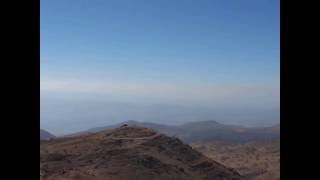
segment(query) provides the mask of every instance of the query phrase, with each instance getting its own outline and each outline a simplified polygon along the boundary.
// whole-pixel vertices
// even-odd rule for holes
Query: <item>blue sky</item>
[[[102,96],[115,100],[126,101],[130,99],[138,100],[148,98],[155,102],[170,103],[180,101],[184,103],[202,102],[211,105],[227,104],[232,105],[232,101],[239,106],[266,106],[274,108],[279,106],[279,33],[279,1],[273,0],[128,0],[41,0],[41,94],[47,96],[62,95],[67,96],[76,94],[87,97]]]

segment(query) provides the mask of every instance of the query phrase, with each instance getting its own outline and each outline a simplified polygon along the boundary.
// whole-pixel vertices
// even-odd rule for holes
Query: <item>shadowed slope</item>
[[[42,129],[40,129],[40,140],[47,140],[53,138],[55,138],[55,136],[50,133],[49,132]]]

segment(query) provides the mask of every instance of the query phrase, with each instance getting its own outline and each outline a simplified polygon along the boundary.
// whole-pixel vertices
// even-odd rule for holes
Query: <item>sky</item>
[[[40,79],[41,93],[41,126],[57,133],[64,133],[125,120],[132,119],[148,121],[181,122],[206,118],[247,125],[277,123],[279,119],[280,63],[280,54],[279,2],[274,0],[140,0],[41,0],[41,22],[40,26],[41,40],[41,75]],[[236,114],[241,111],[238,118],[224,115],[219,114]],[[73,127],[66,128],[65,123]]]

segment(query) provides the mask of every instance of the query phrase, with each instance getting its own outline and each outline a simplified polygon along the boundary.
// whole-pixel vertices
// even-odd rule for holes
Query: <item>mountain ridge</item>
[[[233,169],[227,167],[203,155],[178,139],[179,138],[170,137],[148,128],[122,126],[122,127],[85,135],[81,136],[58,138],[50,141],[40,141],[40,169],[43,179],[50,180],[100,180],[105,179],[116,180],[139,180],[143,179],[164,180],[192,180],[196,179],[207,180],[215,179],[216,180],[242,180],[245,178]]]
[[[47,131],[42,129],[40,129],[40,140],[48,140],[54,138],[55,138],[55,136]]]
[[[229,141],[236,142],[261,141],[265,141],[277,139],[280,137],[280,126],[276,125],[269,127],[247,127],[236,125],[230,125],[222,124],[216,121],[211,120],[203,121],[190,122],[180,125],[166,125],[149,122],[142,122],[133,120],[129,120],[124,122],[113,125],[108,126],[104,126],[93,128],[88,129],[88,130],[75,133],[66,136],[77,136],[77,135],[94,133],[108,129],[111,129],[126,124],[130,126],[134,126],[151,128],[170,136],[177,136],[182,140],[187,143],[200,141]]]

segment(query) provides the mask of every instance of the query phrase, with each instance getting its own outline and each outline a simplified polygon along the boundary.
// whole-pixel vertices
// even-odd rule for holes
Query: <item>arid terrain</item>
[[[147,128],[129,127],[122,127],[91,134],[86,134],[73,137],[67,137],[48,140],[40,140],[40,175],[43,180],[135,180],[214,180],[238,180],[247,179],[242,176],[235,170],[219,163],[203,155],[178,139],[161,134],[153,130]]]
[[[235,169],[242,175],[250,179],[255,180],[280,180],[280,140],[276,140],[269,142],[258,142],[236,143],[217,142],[197,143],[192,144],[193,147],[207,156],[227,166]]]
[[[188,148],[188,152],[196,150],[204,155],[225,166],[234,169],[247,179],[256,180],[276,180],[280,179],[280,125],[262,128],[245,128],[237,126],[219,124],[213,121],[206,121],[186,124],[179,127],[133,121],[129,121],[114,126],[97,128],[87,131],[73,134],[61,137],[57,137],[44,130],[40,130],[41,167],[43,173],[47,179],[55,179],[81,177],[88,179],[86,173],[97,174],[103,172],[109,174],[105,177],[112,178],[113,171],[122,172],[122,170],[110,170],[101,159],[107,158],[113,160],[125,157],[129,157],[140,161],[139,158],[152,157],[168,165],[173,162],[175,166],[181,168],[179,164],[184,162],[176,162],[168,159],[183,159],[189,157],[182,157],[184,152],[177,151],[177,147],[190,147],[182,143],[190,144],[194,149]],[[160,176],[156,178],[179,177],[170,173],[165,176]],[[56,168],[54,164],[60,164],[67,169],[59,170],[60,165]],[[177,146],[171,146],[169,142],[179,142]],[[186,173],[188,168],[183,165],[183,172]],[[61,158],[61,161],[52,160],[56,157]],[[125,124],[130,127],[122,128],[118,128]],[[134,164],[133,168],[144,169]],[[132,164],[133,163],[124,161],[120,163]],[[98,178],[100,175],[96,175],[89,178]],[[61,174],[57,173],[58,170],[64,172]],[[71,165],[65,165],[66,160]],[[113,177],[119,178],[119,173]],[[96,164],[93,169],[91,163]],[[197,141],[187,142],[192,139]],[[159,174],[163,174],[154,169],[155,171]],[[148,177],[153,175],[148,172]],[[195,172],[187,172],[191,175]],[[102,167],[105,169],[98,171]],[[116,162],[110,162],[109,165]],[[206,179],[201,176],[200,179]],[[140,173],[145,174],[147,171]],[[71,175],[74,173],[78,175]],[[187,177],[180,177],[183,179]]]

